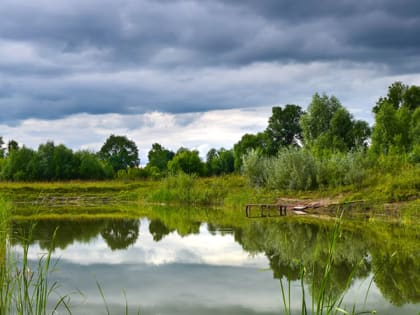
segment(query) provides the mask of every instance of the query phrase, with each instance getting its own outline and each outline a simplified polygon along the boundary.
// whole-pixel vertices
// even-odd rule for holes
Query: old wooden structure
[[[248,218],[272,217],[281,216],[286,216],[287,214],[287,205],[277,204],[247,204],[245,208],[245,213]],[[253,212],[252,209],[257,209]]]

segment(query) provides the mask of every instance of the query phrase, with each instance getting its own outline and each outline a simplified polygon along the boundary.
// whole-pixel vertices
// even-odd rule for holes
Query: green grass
[[[23,219],[36,215],[40,215],[51,218],[66,217],[88,218],[93,217],[121,217],[128,216],[135,217],[141,212],[141,208],[156,204],[191,206],[222,207],[237,211],[243,208],[246,203],[273,203],[279,198],[309,199],[330,198],[340,202],[346,202],[364,199],[365,203],[360,210],[373,209],[375,214],[387,214],[407,220],[415,220],[419,217],[418,206],[418,200],[420,188],[420,168],[413,166],[407,166],[394,174],[373,172],[359,188],[352,185],[339,186],[331,188],[326,187],[310,191],[271,189],[260,187],[251,187],[244,176],[232,174],[227,176],[203,178],[183,174],[173,175],[161,180],[115,181],[103,181],[89,182],[79,181],[44,183],[16,183],[0,182],[0,190],[4,196],[10,200],[13,210],[12,217]],[[384,205],[391,202],[391,206]]]
[[[21,315],[44,315],[48,313],[53,313],[60,308],[66,310],[71,314],[68,304],[68,296],[62,296],[58,295],[58,283],[50,281],[50,276],[55,267],[51,259],[52,247],[47,253],[40,257],[34,270],[28,260],[30,232],[27,239],[21,240],[23,245],[23,252],[22,257],[14,256],[11,251],[8,244],[8,232],[10,216],[10,207],[4,199],[0,199],[0,240],[1,244],[0,263],[0,314]]]

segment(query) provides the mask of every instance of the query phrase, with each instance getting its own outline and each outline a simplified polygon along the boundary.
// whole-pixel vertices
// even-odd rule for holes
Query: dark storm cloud
[[[416,1],[332,1],[225,0],[189,1],[142,1],[120,0],[64,1],[42,0],[37,2],[18,0],[3,0],[0,7],[0,109],[8,114],[1,117],[2,122],[33,117],[51,119],[82,112],[91,113],[142,113],[155,110],[174,113],[193,112],[277,102],[276,84],[268,85],[257,78],[251,83],[242,84],[240,79],[221,88],[217,80],[206,80],[207,72],[218,72],[223,82],[224,72],[237,71],[256,64],[300,64],[304,66],[312,62],[342,62],[375,65],[395,74],[418,72],[420,67],[419,53],[420,45],[416,32],[420,27],[420,3]],[[256,86],[261,92],[248,93],[250,86]],[[289,85],[300,83],[290,81]]]

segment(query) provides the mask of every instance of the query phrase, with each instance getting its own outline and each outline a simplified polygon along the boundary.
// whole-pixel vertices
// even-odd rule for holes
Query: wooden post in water
[[[246,217],[250,218],[265,217],[286,216],[287,214],[287,207],[286,205],[276,204],[247,204],[245,207],[245,213]],[[252,208],[258,208],[259,210],[259,216],[252,216],[251,213]],[[272,209],[276,210],[277,214],[278,215],[271,215],[271,211]]]

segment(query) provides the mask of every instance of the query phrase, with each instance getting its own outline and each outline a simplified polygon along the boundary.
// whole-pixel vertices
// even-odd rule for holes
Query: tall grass
[[[359,265],[361,265],[362,261],[357,265],[353,269],[345,281],[345,285],[341,294],[337,294],[333,289],[332,269],[337,248],[337,242],[340,236],[341,226],[341,215],[336,221],[329,240],[327,255],[324,266],[320,274],[315,269],[315,264],[310,274],[311,294],[306,293],[304,279],[308,274],[308,270],[301,263],[300,272],[301,306],[300,315],[326,315],[349,314],[355,315],[360,314],[375,314],[377,311],[373,311],[358,310],[356,305],[352,305],[348,308],[344,303],[345,294],[350,287],[354,277],[358,270]],[[280,285],[285,315],[292,315],[291,304],[291,281],[280,279]],[[365,302],[369,293],[370,284],[365,296]],[[310,302],[307,301],[309,296]],[[320,277],[317,277],[318,273]]]
[[[193,174],[191,175],[181,172],[169,175],[161,181],[160,187],[150,195],[149,201],[184,204],[191,205],[222,205],[227,192],[226,185],[226,179],[223,177],[213,178],[208,181],[199,180],[197,176]]]
[[[22,257],[13,254],[8,243],[10,213],[10,209],[7,202],[0,198],[0,240],[1,244],[0,255],[0,314],[15,315],[39,315],[52,314],[61,308],[72,314],[68,305],[69,297],[58,295],[58,283],[50,280],[51,273],[54,271],[55,265],[51,261],[52,248],[38,259],[36,266],[33,270],[29,260],[29,246],[31,233],[29,233],[28,238],[23,240],[23,250]],[[56,295],[54,299],[51,296]]]

